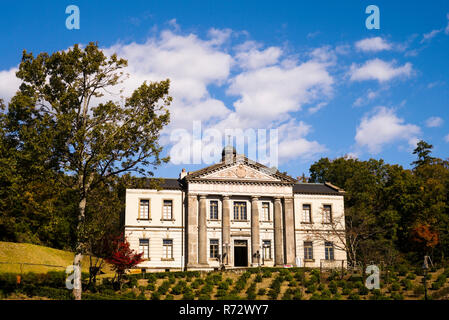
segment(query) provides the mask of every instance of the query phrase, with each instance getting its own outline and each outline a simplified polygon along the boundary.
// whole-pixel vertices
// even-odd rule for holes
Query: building
[[[299,183],[293,178],[236,154],[235,149],[228,146],[223,150],[222,161],[197,171],[187,173],[184,168],[178,179],[165,179],[159,189],[127,189],[126,194],[125,234],[133,250],[144,253],[144,261],[137,267],[150,270],[182,270],[205,269],[255,266],[282,266],[287,265],[313,267],[346,265],[346,253],[342,244],[345,238],[344,215],[344,191],[330,184]]]

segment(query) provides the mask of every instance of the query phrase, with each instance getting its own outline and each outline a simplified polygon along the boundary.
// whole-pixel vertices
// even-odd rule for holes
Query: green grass
[[[0,263],[0,273],[10,272],[15,273],[25,272],[45,273],[52,270],[60,271],[64,271],[67,266],[73,264],[74,253],[69,251],[60,250],[38,245],[23,243],[0,242],[0,262],[15,263],[13,264],[8,264]],[[82,270],[88,273],[89,263],[89,258],[84,256],[82,263]],[[22,271],[20,263],[27,263],[53,265],[62,267],[33,266],[35,265],[22,265]]]

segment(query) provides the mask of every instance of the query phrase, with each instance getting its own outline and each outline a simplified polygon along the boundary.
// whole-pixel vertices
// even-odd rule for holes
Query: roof
[[[182,185],[179,179],[173,178],[140,178],[134,186],[134,188],[150,189],[157,189],[159,183],[159,187],[163,190],[180,190],[182,189]]]
[[[319,184],[321,183],[298,183],[294,185],[293,186],[293,193],[296,194],[313,194],[334,195],[344,195],[345,192],[341,189],[329,183]]]

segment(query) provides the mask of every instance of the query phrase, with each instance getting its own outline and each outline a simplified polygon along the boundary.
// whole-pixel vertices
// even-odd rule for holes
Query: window
[[[334,246],[332,242],[325,242],[325,260],[334,260]]]
[[[172,200],[164,200],[163,203],[163,214],[162,219],[165,220],[171,220],[173,219],[172,212],[173,203]]]
[[[324,213],[323,222],[326,223],[332,223],[332,210],[331,205],[324,205],[323,208]]]
[[[304,242],[304,259],[307,260],[313,260],[313,243],[310,241],[306,241],[308,242]]]
[[[142,258],[145,259],[149,259],[149,239],[139,239],[139,248],[141,253],[143,253]]]
[[[263,221],[270,221],[270,219],[269,202],[262,202],[262,217]]]
[[[163,254],[164,254],[163,258],[166,259],[173,259],[173,240],[171,239],[163,239]]]
[[[234,219],[237,220],[247,220],[247,211],[246,202],[234,202]]]
[[[139,203],[139,219],[149,220],[149,200],[147,199],[141,199]]]
[[[303,222],[306,223],[311,223],[311,205],[309,204],[303,204]]]
[[[219,244],[219,240],[217,239],[210,239],[210,258],[218,258]]]
[[[210,201],[210,219],[213,220],[218,220],[218,201]]]
[[[266,260],[271,260],[271,240],[263,240],[263,259]]]

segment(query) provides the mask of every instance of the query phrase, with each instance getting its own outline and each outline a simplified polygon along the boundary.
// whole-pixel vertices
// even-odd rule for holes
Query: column
[[[295,265],[295,244],[294,221],[294,214],[293,197],[284,197],[284,228],[285,250],[285,259],[287,264]]]
[[[257,252],[259,252],[259,254],[263,254],[260,251],[260,243],[259,220],[259,208],[258,197],[253,196],[251,199],[251,246],[252,266],[258,266],[259,260],[257,256]]]
[[[275,198],[274,207],[274,239],[275,261],[275,266],[281,266],[284,264],[283,245],[283,239],[282,216],[282,207],[280,198]]]
[[[196,194],[188,194],[188,201],[187,224],[187,267],[192,267],[197,266],[198,262],[198,255],[197,257],[198,251],[198,200]]]
[[[230,238],[230,220],[231,202],[229,196],[223,196],[222,207],[222,242],[223,254],[226,254],[226,258],[225,256],[223,263],[227,264],[228,266],[231,260],[230,253],[230,244],[231,246]]]
[[[199,202],[198,236],[198,261],[200,265],[208,265],[207,256],[207,226],[206,207],[206,203],[207,203],[205,195],[201,195]]]

